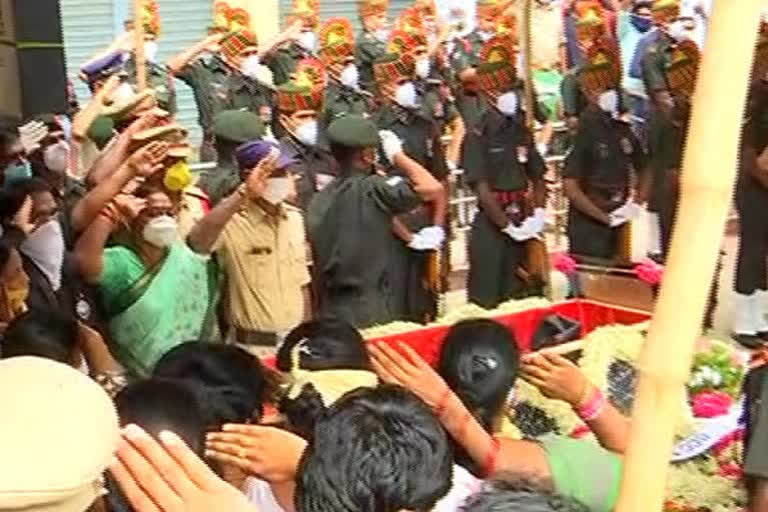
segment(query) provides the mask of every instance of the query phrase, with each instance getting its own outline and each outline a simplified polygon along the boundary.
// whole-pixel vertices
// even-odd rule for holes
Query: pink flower
[[[729,409],[734,400],[726,393],[717,391],[705,391],[697,394],[693,397],[693,410],[694,416],[702,418],[711,418],[727,414]]]
[[[660,284],[663,276],[664,267],[649,259],[646,259],[634,267],[635,273],[639,279],[653,286]]]
[[[559,271],[568,276],[573,275],[576,271],[576,262],[572,257],[565,253],[561,253],[556,256],[554,262],[554,268]]]

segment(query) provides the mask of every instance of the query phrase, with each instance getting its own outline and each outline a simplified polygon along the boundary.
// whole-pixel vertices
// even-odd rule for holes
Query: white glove
[[[530,238],[538,237],[538,236],[544,229],[546,221],[545,210],[542,208],[536,208],[533,215],[525,219],[520,229],[530,236]]]
[[[641,207],[632,201],[629,201],[623,205],[610,213],[613,215],[621,217],[628,221],[636,218],[640,215]]]
[[[504,233],[514,240],[518,242],[522,242],[534,237],[522,226],[519,228],[510,223],[502,230]]]
[[[436,226],[432,226],[421,229],[418,233],[414,234],[412,239],[408,246],[412,249],[419,251],[438,250],[445,239],[445,233],[442,227]]]
[[[446,165],[448,169],[451,173],[455,172],[457,169],[458,168],[457,163],[450,160],[446,160]]]
[[[379,134],[383,150],[388,161],[393,165],[395,156],[403,151],[403,145],[401,140],[395,133],[389,130],[381,130]]]
[[[536,143],[536,148],[541,157],[545,157],[548,153],[548,145],[545,143]]]
[[[18,128],[20,139],[25,151],[28,155],[29,154],[40,148],[40,143],[48,134],[48,128],[43,122],[37,121],[31,121]]]
[[[628,222],[629,219],[625,218],[623,215],[619,215],[612,213],[609,215],[610,221],[610,227],[614,228],[622,225]]]

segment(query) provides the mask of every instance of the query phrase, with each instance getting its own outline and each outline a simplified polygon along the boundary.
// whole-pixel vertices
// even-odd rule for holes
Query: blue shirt
[[[643,36],[637,43],[631,63],[629,71],[629,76],[633,78],[642,79],[643,77],[643,60],[649,48],[659,40],[662,34],[662,32],[656,28],[654,28]]]

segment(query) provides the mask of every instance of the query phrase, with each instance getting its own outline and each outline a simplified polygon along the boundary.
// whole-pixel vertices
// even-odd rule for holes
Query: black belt
[[[235,328],[235,333],[236,339],[238,344],[276,347],[279,341],[278,333],[273,333],[248,330],[239,328]]]

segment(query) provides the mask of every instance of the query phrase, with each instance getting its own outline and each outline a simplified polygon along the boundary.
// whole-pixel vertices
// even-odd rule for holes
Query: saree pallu
[[[190,341],[217,339],[218,332],[215,313],[218,293],[218,273],[214,263],[209,258],[194,253],[185,244],[174,244],[163,261],[151,268],[127,290],[117,296],[115,301],[123,304],[107,304],[108,309],[112,309],[113,315],[109,323],[110,332],[120,361],[132,375],[143,376],[150,374],[157,361],[166,353],[179,344]]]

